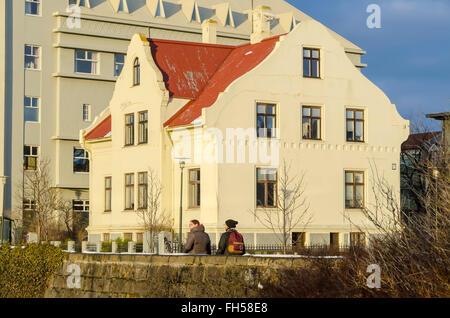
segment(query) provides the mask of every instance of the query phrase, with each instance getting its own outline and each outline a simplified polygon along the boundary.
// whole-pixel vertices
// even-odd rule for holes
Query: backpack
[[[244,247],[243,236],[235,230],[230,232],[230,235],[227,248],[228,252],[232,255],[242,255],[244,250]]]

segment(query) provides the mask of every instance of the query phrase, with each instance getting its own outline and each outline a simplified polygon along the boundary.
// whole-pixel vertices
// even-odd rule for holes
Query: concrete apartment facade
[[[97,117],[92,125],[80,132],[80,142],[91,155],[90,191],[91,205],[90,224],[88,228],[90,242],[106,241],[120,237],[141,241],[144,229],[137,213],[147,191],[146,173],[155,172],[163,188],[161,203],[162,210],[169,214],[173,228],[177,231],[181,222],[183,233],[187,233],[189,220],[198,219],[205,225],[213,243],[217,243],[225,220],[231,218],[239,221],[238,227],[247,244],[278,244],[277,236],[258,221],[255,215],[271,209],[276,213],[267,193],[274,193],[271,181],[277,186],[284,161],[291,166],[290,174],[295,177],[305,173],[305,197],[309,203],[311,220],[299,223],[292,231],[293,236],[301,237],[305,245],[328,244],[347,246],[355,240],[367,239],[377,231],[364,216],[363,208],[373,209],[376,203],[373,178],[380,177],[390,184],[398,198],[400,193],[400,146],[409,134],[409,122],[401,117],[386,95],[363,75],[347,54],[345,46],[323,25],[311,19],[301,22],[285,35],[272,37],[257,26],[251,37],[251,44],[233,46],[148,39],[140,33],[134,36],[128,50],[125,66],[117,82],[109,107]],[[228,129],[246,131],[242,139],[234,139],[228,148]],[[274,155],[268,160],[263,156],[250,157],[255,144],[262,153]],[[316,72],[308,71],[315,56],[318,61]],[[378,218],[389,218],[389,212],[381,209]],[[181,171],[178,158],[185,158],[186,166]],[[180,196],[182,200],[183,220],[179,218]],[[320,118],[320,125],[311,124],[312,117]],[[230,151],[233,155],[230,161],[224,159]],[[239,153],[244,154],[244,160],[236,159]],[[261,135],[256,136],[258,128],[264,128]],[[267,129],[273,129],[274,135],[267,135]],[[262,12],[267,12],[264,7],[257,7]],[[140,136],[147,136],[143,143]]]
[[[186,41],[201,42],[207,31],[203,32],[202,22],[211,18],[217,21],[217,44],[237,45],[248,42],[258,20],[253,21],[252,9],[267,3],[263,1],[184,0],[180,1],[150,0],[0,0],[0,127],[2,141],[0,145],[0,178],[7,177],[4,189],[4,201],[0,206],[5,212],[5,216],[16,219],[16,238],[20,237],[20,222],[23,209],[29,208],[31,204],[22,205],[16,194],[20,187],[24,164],[34,166],[35,160],[45,158],[51,160],[54,186],[59,189],[62,196],[75,202],[80,213],[89,211],[89,175],[87,169],[89,158],[80,147],[78,139],[79,130],[90,126],[94,118],[106,108],[113,94],[115,84],[132,35],[139,32],[147,37]],[[270,0],[271,21],[267,31],[272,35],[288,33],[300,21],[312,20],[306,15],[282,0]],[[326,30],[345,47],[346,54],[358,68],[365,67],[360,58],[365,51],[331,31]]]

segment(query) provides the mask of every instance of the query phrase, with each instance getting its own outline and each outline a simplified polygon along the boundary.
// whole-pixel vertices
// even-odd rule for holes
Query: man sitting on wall
[[[205,231],[204,225],[203,227],[198,220],[191,220],[189,224],[190,232],[187,239],[186,243],[184,247],[184,253],[196,254],[205,255],[211,255],[211,244],[209,236]]]
[[[226,232],[222,234],[219,244],[218,248],[217,255],[245,255],[245,247],[243,237],[239,232],[235,229],[238,222],[230,219],[225,222],[225,228]]]

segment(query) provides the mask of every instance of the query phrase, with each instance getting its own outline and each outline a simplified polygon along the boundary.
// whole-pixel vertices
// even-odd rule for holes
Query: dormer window
[[[140,65],[139,58],[136,58],[134,62],[133,83],[134,86],[140,85]]]

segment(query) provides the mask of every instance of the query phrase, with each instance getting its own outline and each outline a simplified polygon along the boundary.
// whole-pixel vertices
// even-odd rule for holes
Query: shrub
[[[6,244],[0,247],[0,298],[38,298],[43,296],[51,278],[56,271],[63,263],[64,255],[61,249],[47,244],[43,245],[32,244],[14,247],[13,249],[10,245]]]

